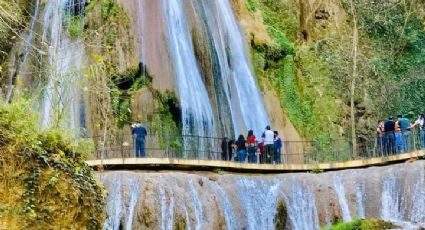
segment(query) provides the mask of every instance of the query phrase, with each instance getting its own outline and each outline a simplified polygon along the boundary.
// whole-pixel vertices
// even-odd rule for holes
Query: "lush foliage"
[[[20,101],[10,104],[0,103],[0,162],[1,177],[0,194],[0,222],[8,229],[48,229],[52,226],[63,227],[72,226],[79,229],[99,229],[104,221],[103,207],[104,203],[104,191],[97,183],[93,176],[92,171],[84,162],[91,149],[90,144],[72,141],[64,135],[64,131],[41,131],[37,125],[37,116],[31,112],[29,103]]]
[[[21,29],[25,26],[28,21],[26,17],[25,17],[27,12],[31,12],[29,0],[18,0],[12,1],[4,0],[0,0],[0,19],[0,50],[3,52],[0,52],[0,61],[3,61],[12,45],[16,42],[17,35],[19,34]]]
[[[67,32],[69,37],[73,39],[74,39],[78,38],[82,36],[84,31],[83,19],[81,17],[77,16],[68,16],[69,18],[69,22],[67,26]]]
[[[395,1],[378,4],[368,4],[368,1],[360,0],[355,0],[355,13],[359,19],[359,25],[369,46],[373,46],[373,51],[367,55],[367,60],[370,64],[370,72],[368,78],[374,77],[381,87],[377,87],[373,96],[378,98],[373,105],[385,114],[408,114],[410,111],[416,114],[424,111],[425,102],[424,87],[425,80],[424,73],[425,56],[423,54],[425,50],[425,32],[424,23],[425,15],[423,10],[425,5],[424,1]],[[348,8],[346,0],[344,2],[343,7]],[[377,114],[382,116],[382,112]]]
[[[289,1],[285,2],[281,1],[256,0],[256,9],[261,11],[270,36],[274,39],[275,44],[262,44],[255,40],[251,42],[254,67],[263,89],[272,87],[279,95],[281,99],[281,104],[287,113],[291,121],[300,133],[306,138],[317,139],[324,143],[328,143],[331,137],[335,137],[341,109],[335,101],[335,92],[332,88],[332,83],[328,78],[330,71],[326,63],[317,60],[321,60],[316,52],[308,47],[304,46],[300,46],[296,43],[299,26],[298,15],[295,2]],[[272,82],[271,86],[266,82]]]
[[[394,1],[371,5],[369,0],[353,0],[354,11],[352,10],[348,0],[333,5],[317,1],[296,1],[246,0],[246,6],[251,13],[261,12],[262,17],[268,33],[274,42],[263,44],[254,37],[251,43],[253,64],[263,90],[274,89],[280,96],[282,105],[295,127],[305,138],[318,140],[329,149],[335,140],[349,137],[350,99],[353,95],[357,136],[373,136],[376,120],[384,118],[389,114],[416,114],[422,111],[425,106],[424,83],[424,64],[425,38],[423,1]],[[350,90],[353,73],[352,51],[353,47],[353,21],[354,15],[358,20],[359,44],[356,88],[352,96]]]
[[[325,230],[376,230],[391,229],[395,227],[393,224],[380,220],[371,220],[365,219],[367,220],[355,220],[350,222],[344,223],[339,223],[330,227],[326,228],[323,229]]]

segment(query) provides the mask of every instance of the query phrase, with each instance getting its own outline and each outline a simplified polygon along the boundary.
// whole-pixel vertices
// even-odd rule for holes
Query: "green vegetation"
[[[288,221],[288,217],[286,205],[282,199],[281,199],[278,201],[277,210],[274,220],[275,226],[277,230],[282,230],[287,229]]]
[[[356,127],[356,136],[366,137],[374,135],[376,121],[385,117],[389,114],[398,114],[419,113],[425,106],[425,96],[423,92],[425,59],[423,54],[425,50],[424,3],[420,1],[395,1],[371,6],[367,1],[353,0],[354,11],[352,11],[349,1],[345,0],[339,5],[330,6],[320,1],[296,1],[246,0],[246,6],[251,13],[260,12],[272,42],[259,41],[253,33],[251,43],[251,51],[254,68],[262,90],[274,89],[280,98],[281,105],[298,131],[304,138],[317,140],[324,155],[321,159],[331,159],[333,155],[344,150],[350,151],[351,146],[340,141],[351,137],[350,115],[351,97],[354,101],[354,116]],[[353,96],[350,90],[353,73],[353,16],[357,18],[359,35],[357,72],[358,78],[355,82],[355,88]]]
[[[0,223],[8,229],[47,229],[53,226],[72,226],[79,229],[100,229],[104,219],[104,191],[97,183],[93,176],[92,171],[84,162],[92,147],[90,143],[72,141],[60,130],[41,131],[37,124],[38,117],[30,109],[30,103],[23,101],[18,101],[11,104],[0,103],[0,110],[0,166],[1,173],[0,198]]]
[[[247,9],[251,12],[255,12],[256,10],[256,1],[254,0],[247,0],[246,3]]]
[[[3,61],[11,47],[16,41],[16,37],[19,33],[22,28],[28,23],[26,16],[27,12],[31,12],[31,7],[30,0],[18,0],[12,1],[0,0],[0,8],[2,9],[0,12],[0,18],[3,20],[0,20],[0,50],[3,52],[0,52],[0,61],[4,62]],[[10,38],[15,37],[12,39]]]
[[[131,103],[135,94],[143,87],[151,87],[152,82],[152,78],[146,73],[142,73],[138,67],[134,67],[121,74],[116,75],[112,77],[109,86],[111,90],[112,106],[114,110],[115,116],[117,120],[117,124],[119,128],[123,128],[123,126],[131,122]],[[120,90],[120,85],[130,85],[125,88]]]
[[[324,172],[324,170],[320,168],[314,168],[309,172],[315,174],[319,174]]]
[[[391,229],[396,227],[391,223],[380,220],[375,220],[370,219],[366,220],[356,220],[346,223],[339,223],[332,226],[331,227],[323,228],[323,230],[378,230]]]
[[[67,32],[68,36],[72,39],[80,38],[83,35],[84,29],[83,19],[81,17],[77,16],[69,16],[69,23],[67,28]]]
[[[318,140],[322,143],[329,143],[332,137],[336,138],[336,123],[338,122],[341,108],[335,103],[334,91],[328,78],[329,74],[329,70],[326,63],[318,62],[320,59],[314,51],[306,47],[297,45],[296,40],[298,36],[299,24],[299,12],[292,10],[297,8],[295,2],[291,1],[285,2],[261,0],[256,0],[257,9],[261,11],[269,34],[274,40],[275,44],[262,44],[256,41],[251,41],[253,61],[255,71],[260,80],[260,84],[263,89],[272,87],[277,92],[280,97],[281,105],[288,114],[291,121],[297,129],[305,138]],[[270,86],[267,82],[273,82]]]

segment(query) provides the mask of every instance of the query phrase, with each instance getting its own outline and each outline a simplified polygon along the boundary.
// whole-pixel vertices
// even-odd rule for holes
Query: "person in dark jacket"
[[[223,161],[227,161],[229,158],[229,150],[227,137],[224,137],[221,144],[222,155],[222,159]]]
[[[135,147],[135,157],[145,157],[145,138],[147,134],[147,130],[140,124],[136,124],[132,126],[132,134],[134,139]]]
[[[281,139],[278,135],[278,131],[274,131],[274,158],[275,164],[279,164],[282,163],[281,158],[281,149],[283,144]]]
[[[384,124],[384,154],[388,156],[389,155],[393,154],[396,152],[395,137],[395,126],[394,117],[390,115],[389,120],[387,120]]]
[[[236,161],[240,162],[244,162],[246,157],[246,152],[247,148],[246,147],[246,143],[245,139],[243,135],[240,135],[238,139],[235,144],[236,144],[237,148],[236,153]]]
[[[235,143],[235,142],[233,139],[229,141],[228,144],[228,159],[226,160],[231,161],[233,160],[233,156],[235,152],[235,147],[234,149]]]

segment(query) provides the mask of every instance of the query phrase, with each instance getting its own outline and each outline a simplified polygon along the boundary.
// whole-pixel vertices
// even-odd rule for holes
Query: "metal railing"
[[[230,160],[222,151],[221,146],[223,139],[214,137],[188,136],[180,136],[163,138],[152,134],[146,136],[144,149],[146,154],[145,157],[152,158],[174,158],[204,160],[224,160],[237,161],[249,163],[282,164],[328,163],[388,156],[420,150],[425,148],[425,132],[416,129],[402,132],[389,132],[382,135],[368,138],[357,138],[357,144],[355,154],[351,141],[344,139],[331,140],[326,142],[312,141],[284,141],[283,146],[277,158],[274,157],[276,151],[270,153],[265,150],[261,151],[257,143],[254,148],[255,156],[249,160],[247,151],[240,160],[236,150],[232,150]],[[104,143],[102,137],[95,137],[91,138],[97,147],[93,157],[95,159],[124,158],[131,158],[135,157],[135,143],[133,135],[122,135]]]

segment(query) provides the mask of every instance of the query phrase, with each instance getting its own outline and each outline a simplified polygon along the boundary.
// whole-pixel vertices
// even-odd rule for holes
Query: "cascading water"
[[[425,215],[423,211],[424,187],[420,188],[424,183],[423,160],[414,163],[368,169],[350,170],[349,173],[339,172],[322,173],[317,175],[301,173],[297,174],[263,175],[230,175],[214,176],[201,174],[140,172],[125,172],[117,171],[100,173],[99,180],[104,184],[109,193],[107,210],[108,216],[104,228],[115,229],[120,226],[127,228],[175,229],[177,225],[185,229],[276,229],[276,218],[285,218],[278,215],[278,204],[283,200],[287,214],[286,226],[294,230],[319,229],[329,223],[327,215],[331,215],[331,221],[344,219],[344,208],[357,211],[358,218],[364,213],[364,218],[379,218],[380,213],[384,219],[393,220],[405,229],[417,229],[425,224]],[[140,187],[134,187],[137,183]]]
[[[213,44],[213,48],[217,56],[219,71],[215,71],[220,75],[226,96],[227,102],[230,106],[235,135],[239,135],[249,129],[252,129],[256,135],[260,135],[269,121],[252,69],[245,46],[246,42],[242,32],[238,25],[228,0],[218,0],[216,1],[201,1],[202,8],[205,13],[205,18]]]
[[[397,179],[394,174],[391,173],[384,181],[383,183],[382,194],[382,200],[381,204],[382,204],[381,218],[385,220],[394,221],[398,221],[402,220],[402,212],[401,195],[399,191],[400,189],[398,186]]]
[[[137,204],[140,189],[140,185],[137,177],[126,177],[124,178],[119,175],[106,175],[104,179],[110,179],[114,182],[105,186],[109,192],[107,210],[110,214],[106,220],[104,224],[103,229],[114,230],[118,230],[123,229],[124,225],[126,230],[132,229],[133,223],[133,218]],[[129,191],[125,191],[122,184],[129,185]],[[125,193],[129,192],[129,194]]]
[[[203,211],[201,202],[197,191],[194,185],[193,180],[190,180],[189,187],[190,193],[193,200],[195,216],[196,221],[195,230],[199,230],[202,229],[203,217]]]
[[[253,128],[255,134],[260,135],[269,121],[250,63],[243,34],[239,27],[228,0],[210,1],[187,1],[163,0],[156,4],[150,1],[140,0],[134,5],[137,18],[141,62],[145,64],[148,72],[153,72],[156,78],[160,79],[171,71],[175,76],[178,95],[182,112],[182,121],[183,135],[208,136],[208,137],[221,135],[233,137]],[[184,147],[191,149],[195,146],[199,148],[200,157],[205,158],[205,152],[212,143],[206,143],[201,139],[199,145],[197,140],[192,141],[186,138]],[[164,44],[158,41],[162,39],[163,29],[167,42],[166,47],[167,53],[163,54]],[[172,71],[159,70],[157,66],[159,61],[163,62],[164,70],[172,65]],[[208,47],[203,56],[195,53],[204,45]],[[191,4],[197,8],[193,11],[185,9]],[[158,51],[159,55],[152,55],[152,48]],[[210,67],[205,67],[202,63],[211,63]],[[162,60],[157,56],[170,56]],[[197,37],[197,33],[203,34]],[[156,24],[156,28],[151,27]]]
[[[413,198],[411,199],[415,202],[412,203],[410,218],[412,222],[420,223],[424,223],[425,221],[425,177],[424,168],[420,166],[419,170],[418,177],[416,177],[417,181],[414,187]]]
[[[18,60],[14,59],[11,66],[8,85],[10,85],[9,86],[6,97],[6,101],[10,101],[12,97],[13,89],[15,83],[14,82],[16,78],[19,74],[21,70],[22,65],[24,65],[27,59],[30,52],[34,37],[35,33],[35,29],[36,23],[38,19],[40,10],[40,0],[36,0],[35,2],[34,13],[32,17],[30,28],[28,32],[28,36],[25,38],[24,43],[24,48],[22,52],[19,56]]]
[[[334,176],[333,180],[334,188],[337,194],[342,213],[343,220],[346,222],[351,221],[352,219],[347,201],[345,193],[345,189],[340,177],[338,176]]]
[[[162,1],[165,14],[169,45],[176,74],[176,79],[182,111],[183,133],[184,136],[194,135],[203,137],[208,136],[216,136],[214,116],[212,110],[207,91],[201,77],[197,64],[190,32],[188,26],[184,8],[184,2],[179,0],[164,0]],[[211,147],[207,140],[201,139],[195,143],[190,143],[191,138],[184,138],[186,149],[191,149],[192,146],[196,146],[197,152],[199,158],[204,158],[204,153]],[[188,157],[186,151],[184,157]]]
[[[357,182],[356,189],[356,202],[357,208],[356,206],[357,214],[356,218],[365,218],[365,196],[365,191],[364,182]]]
[[[237,179],[237,186],[239,191],[239,195],[243,211],[245,215],[246,220],[245,221],[246,227],[243,229],[274,229],[274,218],[276,213],[278,188],[280,183],[276,182],[272,182],[251,180],[241,177]]]
[[[161,216],[160,223],[160,229],[163,230],[173,230],[174,221],[174,195],[171,187],[170,190],[166,191],[164,187],[164,184],[160,182],[159,188],[160,204],[161,209],[160,210],[161,213],[160,218]],[[168,200],[167,197],[167,192],[168,194]]]
[[[43,45],[48,46],[47,75],[48,77],[42,100],[41,111],[41,123],[42,127],[49,127],[54,122],[68,128],[72,129],[76,134],[79,131],[82,111],[80,91],[78,83],[81,76],[81,68],[84,58],[84,45],[82,39],[72,39],[67,35],[67,31],[73,17],[83,18],[83,13],[85,4],[85,0],[63,0],[59,1],[51,0],[46,3],[43,19],[43,28],[41,41]]]
[[[230,230],[233,230],[240,229],[239,225],[238,225],[234,210],[230,201],[228,197],[223,189],[218,183],[214,183],[213,186],[216,191],[219,195],[221,204],[222,209],[223,207],[225,221],[226,223],[226,228]]]
[[[291,191],[288,195],[283,194],[284,199],[287,206],[288,214],[291,224],[291,225],[294,230],[313,229],[319,229],[319,221],[316,204],[315,194],[310,191],[307,187],[302,185],[298,182],[297,182],[296,178],[291,178]]]

